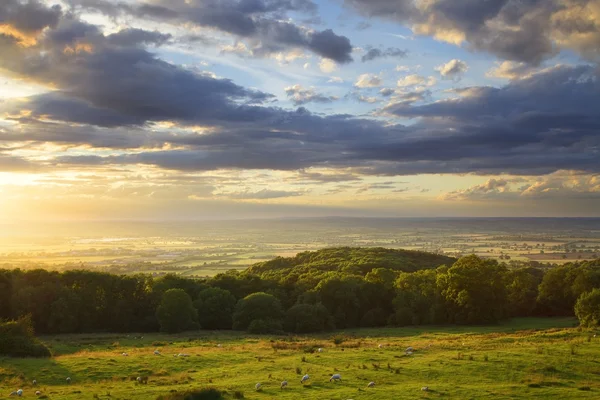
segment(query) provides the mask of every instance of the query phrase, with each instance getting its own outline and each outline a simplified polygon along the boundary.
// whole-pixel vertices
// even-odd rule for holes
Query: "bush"
[[[50,350],[45,346],[35,337],[32,322],[30,316],[26,316],[19,319],[19,320],[0,323],[0,355],[15,357],[27,357],[44,358],[51,357]]]
[[[224,399],[223,394],[216,389],[210,388],[207,388],[199,390],[182,393],[172,393],[168,395],[159,396],[156,400],[220,400]]]
[[[327,309],[321,304],[314,305],[304,304],[299,304],[290,308],[286,313],[284,325],[285,330],[289,332],[302,333],[320,332],[333,329],[334,327],[333,319]]]
[[[276,320],[270,319],[256,319],[251,322],[247,329],[248,332],[254,334],[261,334],[278,333],[282,333],[282,326],[281,322]]]
[[[255,327],[258,329],[266,324],[272,327],[276,320],[279,324],[279,330],[281,330],[281,321],[283,317],[283,312],[281,304],[278,299],[271,295],[263,292],[259,292],[246,296],[237,303],[235,312],[233,316],[233,329],[238,330],[247,330],[253,321],[258,320],[263,320],[266,322],[258,322]]]
[[[581,326],[586,327],[595,327],[600,325],[600,289],[593,289],[593,290],[582,294],[577,301],[575,308],[575,313],[580,322]]]

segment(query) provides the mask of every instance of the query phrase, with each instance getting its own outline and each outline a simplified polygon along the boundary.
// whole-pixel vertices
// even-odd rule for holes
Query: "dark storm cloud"
[[[146,19],[150,18],[172,23],[192,23],[199,26],[213,28],[239,37],[257,41],[256,55],[258,56],[291,48],[303,48],[323,57],[331,59],[339,63],[351,62],[352,45],[347,37],[338,35],[329,29],[322,31],[309,30],[285,20],[287,12],[300,12],[316,16],[317,6],[310,0],[244,0],[234,1],[198,0],[190,2],[159,0],[151,4],[139,4],[133,5],[120,2],[104,0],[71,0],[72,7],[94,10],[115,17],[124,14]]]
[[[168,42],[173,36],[169,34],[164,34],[157,31],[146,31],[146,30],[130,28],[118,32],[107,37],[109,43],[115,45],[120,46],[131,47],[141,45],[151,45],[160,46]]]
[[[428,35],[457,44],[463,40],[473,49],[492,53],[504,59],[537,64],[555,54],[558,49],[563,48],[572,49],[590,58],[600,58],[600,10],[598,0],[437,0],[419,8],[413,0],[345,0],[346,4],[367,15],[390,19],[409,25],[416,34]]]
[[[600,97],[600,80],[595,68],[587,66],[573,67],[561,66],[512,82],[503,88],[472,88],[461,93],[461,97],[414,107],[404,101],[386,108],[386,112],[405,117],[419,118],[418,122],[409,126],[383,124],[374,120],[354,118],[350,116],[318,116],[301,109],[292,112],[270,108],[266,118],[254,120],[251,125],[222,122],[220,131],[199,136],[178,138],[174,143],[188,145],[188,150],[169,150],[93,159],[61,158],[60,163],[148,164],[168,169],[198,171],[225,168],[270,169],[291,170],[313,167],[352,168],[364,174],[398,175],[424,173],[465,173],[494,174],[507,173],[531,175],[547,174],[564,168],[597,173],[600,169],[600,119],[596,106]]]
[[[147,33],[123,33],[131,39],[114,42],[97,27],[66,14],[56,25],[39,34],[37,46],[21,47],[9,35],[0,37],[3,55],[0,59],[0,68],[27,80],[54,86],[55,91],[20,101],[9,100],[0,104],[0,114],[18,123],[18,128],[1,130],[0,139],[9,145],[14,143],[76,145],[119,150],[109,155],[63,156],[47,162],[49,167],[77,165],[150,165],[169,170],[202,171],[233,168],[247,169],[304,170],[314,167],[356,173],[388,175],[427,173],[544,174],[561,169],[571,169],[589,172],[600,172],[600,117],[597,106],[600,102],[600,78],[598,69],[591,66],[557,66],[511,82],[500,88],[481,87],[465,88],[454,93],[455,98],[422,104],[427,98],[426,92],[403,93],[397,92],[383,112],[391,116],[415,119],[414,123],[406,126],[383,120],[341,115],[324,116],[311,113],[302,107],[292,111],[269,106],[270,95],[240,86],[229,80],[191,71],[160,59],[143,46],[148,43],[156,44]],[[175,122],[176,126],[167,133],[152,122]],[[207,129],[198,134],[182,128],[197,125]],[[285,43],[295,41],[292,29]]]
[[[62,14],[60,6],[47,7],[38,1],[34,0],[23,1],[17,0],[2,0],[0,3],[0,25],[5,24],[13,26],[17,30],[26,34],[31,34],[36,33],[47,27],[52,27],[56,25],[59,19]]]
[[[408,51],[395,48],[388,48],[383,50],[378,48],[369,48],[366,54],[362,56],[362,62],[372,61],[378,58],[397,57],[403,58],[407,56]]]

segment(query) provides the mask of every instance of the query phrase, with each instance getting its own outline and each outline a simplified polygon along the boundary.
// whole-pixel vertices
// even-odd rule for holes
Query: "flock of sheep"
[[[337,373],[331,376],[328,382],[342,382],[341,374]],[[138,376],[136,379],[137,383],[142,384],[147,384],[149,378]],[[24,394],[22,389],[19,389],[10,393],[10,396],[16,396],[20,397]],[[302,385],[309,381],[310,377],[307,373],[299,380]],[[412,355],[414,351],[413,347],[408,347],[405,351],[405,355]],[[281,382],[280,389],[284,389],[288,387],[288,381],[285,380]],[[175,357],[189,357],[190,354],[180,353],[173,356]],[[374,388],[376,383],[372,381],[367,384],[367,388]],[[256,383],[255,388],[259,392],[262,388],[262,383]],[[157,356],[162,356],[162,354],[157,348],[153,354]],[[34,394],[39,397],[42,393],[38,389]],[[67,376],[66,380],[67,384],[71,384],[71,378]],[[33,386],[37,386],[37,382],[34,378],[32,382]],[[126,357],[130,355],[123,351],[122,356]],[[424,387],[420,390],[429,391],[429,387]],[[317,352],[322,353],[324,349],[318,348]],[[382,348],[385,346],[379,343],[378,348]],[[222,347],[222,345],[218,343],[217,347]]]

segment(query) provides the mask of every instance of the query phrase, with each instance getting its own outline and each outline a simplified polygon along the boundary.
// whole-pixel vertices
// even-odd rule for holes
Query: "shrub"
[[[334,325],[333,320],[328,310],[321,304],[312,305],[310,304],[297,304],[289,309],[286,313],[284,325],[286,331],[298,333],[307,333],[320,332],[333,329]]]
[[[35,337],[32,322],[30,316],[26,316],[14,321],[0,323],[0,355],[16,357],[27,357],[44,358],[51,357],[50,350]]]
[[[224,399],[223,394],[216,389],[212,388],[207,388],[199,390],[186,392],[184,393],[172,393],[168,395],[159,396],[156,400],[220,400]]]
[[[282,333],[282,326],[281,322],[276,320],[270,319],[256,319],[251,322],[247,329],[248,332],[254,334],[261,334],[278,333]]]

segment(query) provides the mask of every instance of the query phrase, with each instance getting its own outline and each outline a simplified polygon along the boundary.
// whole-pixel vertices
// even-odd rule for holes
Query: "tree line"
[[[516,267],[472,255],[457,259],[420,252],[383,249],[338,248],[303,253],[291,258],[279,258],[252,266],[244,271],[230,271],[211,278],[193,279],[170,274],[159,278],[144,274],[124,276],[81,270],[61,272],[42,270],[0,270],[0,320],[9,321],[29,316],[37,334],[100,332],[177,332],[194,329],[220,330],[225,329],[245,330],[253,333],[286,332],[304,333],[346,328],[440,324],[477,324],[494,323],[510,317],[577,315],[585,325],[597,325],[600,318],[600,260],[569,263],[554,268]]]

